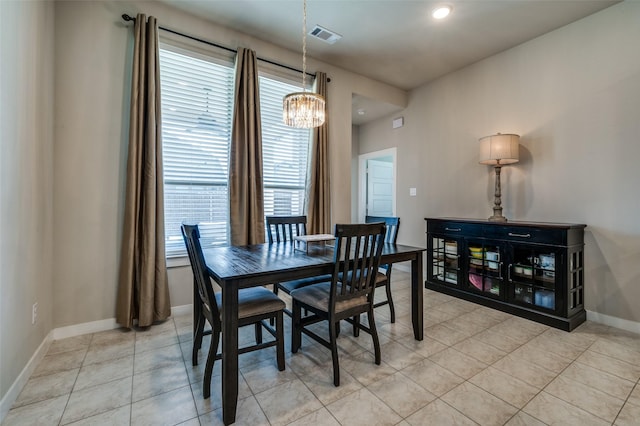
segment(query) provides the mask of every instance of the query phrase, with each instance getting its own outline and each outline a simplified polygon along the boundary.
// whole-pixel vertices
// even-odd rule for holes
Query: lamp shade
[[[519,135],[511,134],[499,134],[484,137],[480,139],[480,156],[479,163],[489,165],[502,165],[515,163],[519,161]]]

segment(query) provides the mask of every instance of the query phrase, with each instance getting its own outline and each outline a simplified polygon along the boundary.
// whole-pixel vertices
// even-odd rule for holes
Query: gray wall
[[[359,162],[358,154],[359,156],[359,126],[354,125],[352,128],[352,133],[351,137],[352,145],[351,177],[352,198],[351,203],[351,222],[358,222],[358,184]]]
[[[586,307],[591,312],[640,323],[640,261],[640,223],[638,219],[640,172],[637,162],[640,157],[640,56],[637,51],[640,32],[640,2],[625,2],[439,79],[410,93],[409,107],[402,113],[406,126],[392,131],[390,117],[360,127],[359,140],[360,154],[396,146],[398,151],[397,205],[402,221],[399,242],[425,246],[425,216],[444,216],[486,218],[492,214],[494,178],[493,168],[478,164],[478,138],[499,132],[521,134],[521,158],[519,163],[502,168],[504,215],[513,220],[586,223]],[[409,187],[417,187],[418,197],[409,197]]]
[[[28,361],[46,337],[52,325],[52,209],[53,177],[53,59],[54,5],[49,2],[0,1],[0,271],[0,400],[5,395]],[[32,305],[38,301],[38,315],[36,324],[31,324]]]

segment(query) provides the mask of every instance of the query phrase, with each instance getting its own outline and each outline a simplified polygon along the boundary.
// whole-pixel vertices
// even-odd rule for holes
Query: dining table
[[[334,255],[332,246],[318,246],[310,250],[301,250],[292,242],[239,246],[227,246],[203,247],[203,254],[209,275],[222,289],[222,399],[223,421],[226,426],[235,422],[238,392],[238,290],[301,278],[310,277],[333,273]],[[424,248],[389,243],[385,242],[380,261],[381,265],[406,261],[411,261],[411,315],[415,340],[423,340],[423,256]]]

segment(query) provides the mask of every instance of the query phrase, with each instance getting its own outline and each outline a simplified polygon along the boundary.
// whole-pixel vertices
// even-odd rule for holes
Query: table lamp
[[[495,170],[495,194],[493,210],[493,215],[487,220],[498,222],[505,222],[508,220],[502,214],[500,172],[503,165],[515,163],[519,161],[519,135],[511,134],[499,134],[484,137],[480,139],[480,164],[493,165]]]

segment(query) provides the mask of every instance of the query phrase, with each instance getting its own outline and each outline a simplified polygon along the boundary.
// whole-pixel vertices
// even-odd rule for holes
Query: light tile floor
[[[330,351],[305,338],[298,354],[287,353],[286,372],[277,371],[274,348],[241,355],[237,424],[256,425],[591,425],[640,425],[640,335],[589,322],[568,333],[425,289],[425,339],[420,343],[413,338],[410,320],[409,274],[394,270],[394,293],[398,319],[391,325],[387,306],[375,310],[382,347],[382,365],[374,365],[371,338],[365,333],[354,339],[346,323],[340,336],[341,387],[333,387]],[[5,419],[2,425],[175,425],[222,424],[221,407],[220,361],[215,366],[211,399],[202,399],[202,374],[209,340],[204,341],[199,367],[191,367],[192,317],[180,315],[144,331],[115,330],[54,341]],[[252,339],[252,327],[242,330],[241,342]],[[290,322],[286,321],[287,351],[290,339]]]

